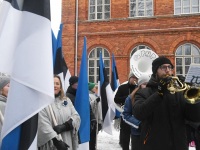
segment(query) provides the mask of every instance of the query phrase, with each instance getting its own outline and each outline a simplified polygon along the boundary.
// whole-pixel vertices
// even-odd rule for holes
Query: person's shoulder
[[[126,84],[122,84],[117,88],[123,88],[128,87],[128,83],[124,83]]]
[[[140,89],[135,93],[139,95],[149,96],[152,90],[150,89],[152,88],[147,87],[146,88]]]

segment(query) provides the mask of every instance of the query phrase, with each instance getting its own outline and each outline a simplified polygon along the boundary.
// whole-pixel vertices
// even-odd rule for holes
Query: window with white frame
[[[100,20],[109,19],[110,17],[110,0],[89,0],[89,20]]]
[[[180,14],[186,14],[199,13],[200,11],[200,1],[198,0],[174,0],[174,13],[175,15]]]
[[[99,62],[100,52],[102,53],[102,57],[104,62],[104,66],[108,75],[108,79],[110,75],[110,55],[107,49],[101,47],[97,47],[93,49],[90,53],[88,57],[88,70],[89,82],[98,83],[99,75]]]
[[[131,52],[130,54],[130,58],[137,50],[143,49],[147,49],[151,50],[152,49],[145,45],[139,45],[135,47],[134,47]]]
[[[130,17],[140,17],[145,16],[145,17],[149,16],[153,16],[153,0],[130,0],[129,11],[131,12],[129,13]]]
[[[190,43],[187,43],[178,47],[175,54],[176,72],[176,76],[180,75],[185,76],[186,76],[187,73],[190,65],[191,63],[200,64],[200,49],[196,46],[195,45]]]

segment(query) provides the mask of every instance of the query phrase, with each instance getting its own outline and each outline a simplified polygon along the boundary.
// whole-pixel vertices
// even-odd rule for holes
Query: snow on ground
[[[112,129],[113,135],[110,135],[103,131],[100,131],[97,137],[97,150],[122,150],[122,149],[119,144],[119,131],[118,131],[113,127]]]
[[[103,131],[100,131],[97,137],[97,150],[122,150],[122,149],[119,144],[119,130],[118,132],[115,128],[114,130],[114,125],[112,129],[113,135],[110,135]],[[190,147],[189,150],[195,150],[195,148],[194,147]]]

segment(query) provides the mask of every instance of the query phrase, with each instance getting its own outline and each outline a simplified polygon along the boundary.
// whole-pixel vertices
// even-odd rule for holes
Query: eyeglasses
[[[158,67],[163,71],[166,71],[168,67],[169,71],[173,70],[173,68],[170,64],[169,66],[162,66]]]

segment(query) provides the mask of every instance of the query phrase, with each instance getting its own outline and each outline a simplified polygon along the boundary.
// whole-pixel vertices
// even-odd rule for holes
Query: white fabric
[[[0,72],[8,73],[11,77],[10,88],[9,90],[7,104],[5,112],[5,116],[4,124],[2,130],[1,139],[3,138],[11,131],[16,127],[37,113],[52,102],[54,98],[53,73],[52,50],[51,27],[50,20],[41,16],[30,13],[26,11],[19,11],[10,6],[10,3],[6,1],[3,1],[0,7],[0,46],[1,44],[0,53]]]

